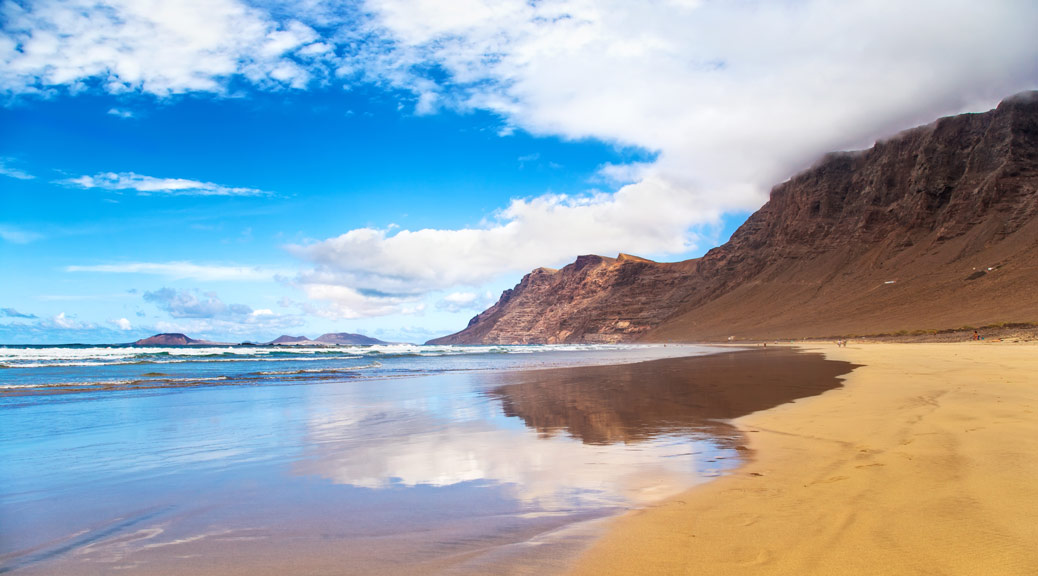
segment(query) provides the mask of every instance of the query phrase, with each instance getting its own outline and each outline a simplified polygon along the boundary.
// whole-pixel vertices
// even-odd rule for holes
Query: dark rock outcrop
[[[616,259],[585,255],[558,271],[536,269],[462,331],[432,343],[522,343],[702,340],[850,335],[1038,320],[1038,91],[1008,98],[993,111],[943,118],[930,125],[909,130],[862,152],[828,154],[814,167],[773,188],[769,202],[747,220],[726,243],[698,259],[666,265],[623,255]]]

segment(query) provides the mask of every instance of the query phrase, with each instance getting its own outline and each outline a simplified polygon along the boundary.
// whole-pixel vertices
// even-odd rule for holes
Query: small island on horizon
[[[246,346],[250,345],[267,346],[336,346],[340,345],[359,346],[384,345],[395,344],[360,334],[344,333],[328,333],[312,340],[304,336],[295,336],[283,335],[269,342],[260,343],[248,342],[232,343],[195,339],[181,333],[160,333],[147,338],[139,339],[130,345],[135,346],[157,346],[170,347],[193,346]]]

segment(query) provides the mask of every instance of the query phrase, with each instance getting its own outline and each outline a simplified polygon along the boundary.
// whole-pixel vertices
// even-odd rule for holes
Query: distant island
[[[267,344],[272,345],[285,345],[289,346],[312,345],[384,345],[392,343],[360,334],[341,332],[343,333],[330,333],[324,334],[313,340],[311,340],[304,336],[294,336],[282,335]]]
[[[298,346],[375,345],[386,345],[391,343],[363,335],[343,332],[344,333],[327,333],[313,340],[303,336],[293,336],[283,335],[269,342],[258,345],[286,346]],[[247,344],[256,345],[252,343],[229,343],[195,339],[180,333],[162,333],[133,342],[132,346],[156,346],[171,347],[180,346],[231,346]]]
[[[136,346],[201,346],[224,345],[233,345],[235,344],[194,339],[180,333],[162,333],[146,338],[138,340],[132,344]]]

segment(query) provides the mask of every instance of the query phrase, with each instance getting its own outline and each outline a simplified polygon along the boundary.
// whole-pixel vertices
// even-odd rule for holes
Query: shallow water
[[[142,375],[156,369],[123,351],[88,354],[50,351],[50,355],[82,355],[73,362],[37,357],[0,373],[6,386],[0,399],[0,570],[26,574],[161,573],[338,573],[545,573],[558,569],[586,543],[592,521],[678,492],[736,465],[735,430],[714,422],[682,417],[680,384],[654,375],[651,362],[629,368],[624,385],[571,371],[564,385],[554,385],[558,371],[517,372],[517,368],[607,364],[709,352],[701,347],[616,347],[525,349],[519,352],[491,350],[450,354],[422,351],[395,354],[358,350],[316,360],[230,353],[168,362],[163,377]],[[362,358],[380,364],[361,374],[328,371]],[[145,386],[112,385],[115,380],[163,379],[163,383]]]
[[[423,346],[407,344],[373,346],[234,346],[154,347],[73,345],[69,346],[0,346],[0,396],[217,385],[268,385],[291,384],[319,380],[380,379],[447,372],[519,369],[622,363],[703,353],[704,348],[691,346],[623,345],[477,346]]]

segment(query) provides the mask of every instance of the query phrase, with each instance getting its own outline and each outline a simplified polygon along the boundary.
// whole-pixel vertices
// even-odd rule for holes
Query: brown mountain
[[[134,346],[199,346],[222,345],[231,345],[231,344],[207,341],[194,339],[179,333],[162,333],[147,338],[141,339],[133,343]]]
[[[380,345],[388,343],[378,339],[359,334],[345,333],[329,333],[318,337],[315,341],[320,343],[346,345]]]
[[[725,244],[696,259],[675,263],[657,263],[624,255],[616,259],[585,255],[558,271],[538,268],[487,310],[475,317],[463,331],[430,343],[520,343],[712,340],[728,338],[782,338],[877,333],[1038,321],[1038,91],[1010,97],[990,112],[950,117],[904,132],[865,151],[830,154],[810,169],[773,188],[769,201],[746,221]]]
[[[302,336],[296,336],[282,335],[268,343],[271,345],[287,344],[291,344],[311,342],[308,337]]]

